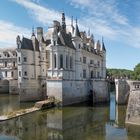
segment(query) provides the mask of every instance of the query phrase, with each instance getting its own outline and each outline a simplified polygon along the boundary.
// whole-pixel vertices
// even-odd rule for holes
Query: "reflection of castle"
[[[44,36],[42,27],[37,27],[37,37],[35,34],[33,29],[32,35],[30,40],[24,37],[22,39],[17,35],[17,54],[18,74],[17,72],[18,78],[18,84],[20,95],[20,101],[40,100],[46,97],[46,95],[53,96],[57,99],[61,101],[63,105],[70,104],[87,100],[88,94],[93,91],[94,79],[105,79],[106,75],[106,51],[105,47],[104,42],[100,43],[100,41],[95,42],[93,35],[89,31],[88,35],[84,32],[80,32],[78,25],[77,20],[74,28],[72,19],[71,25],[66,26],[65,19],[65,15],[66,14],[62,13],[62,23],[57,21],[53,21],[53,26],[49,28],[46,34]],[[100,97],[101,99],[105,97]]]
[[[32,140],[30,139],[39,140],[47,140],[45,139],[54,140],[76,140],[80,139],[81,140],[85,140],[86,138],[95,139],[99,138],[102,140],[104,140],[105,134],[105,124],[109,119],[109,112],[108,108],[101,107],[96,109],[85,107],[65,107],[67,108],[49,110],[46,112],[38,112],[30,114],[27,115],[19,118],[10,120],[6,122],[0,123],[0,133],[2,133],[6,135],[12,135],[18,138],[18,139],[27,140]],[[100,112],[101,114],[98,113]]]

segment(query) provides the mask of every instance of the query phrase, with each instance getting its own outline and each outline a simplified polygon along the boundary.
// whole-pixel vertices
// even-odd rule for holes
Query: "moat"
[[[115,106],[115,95],[112,91],[111,96],[110,104],[106,105],[100,105],[94,106],[86,104],[88,103],[81,104],[60,108],[56,108],[47,110],[39,111],[29,114],[13,119],[4,122],[0,122],[0,140],[33,140],[31,139],[38,140],[140,140],[140,127],[136,126],[125,126],[125,116],[126,106]],[[18,100],[19,97],[17,96],[0,95],[0,115],[16,110],[33,106],[33,103],[19,103]]]

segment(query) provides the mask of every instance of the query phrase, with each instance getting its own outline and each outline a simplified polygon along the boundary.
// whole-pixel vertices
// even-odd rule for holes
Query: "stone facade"
[[[127,102],[130,91],[130,87],[128,83],[125,79],[115,79],[115,83],[116,93],[116,103],[119,104],[126,104]]]
[[[131,91],[130,94],[127,108],[126,119],[126,123],[131,124],[133,124],[140,125],[140,90],[134,90],[136,91]]]
[[[88,36],[85,31],[80,32],[78,26],[77,19],[74,27],[72,20],[71,25],[67,26],[65,22],[65,15],[66,14],[62,13],[62,23],[57,21],[53,21],[53,26],[49,27],[47,33],[43,33],[43,27],[37,27],[37,32],[36,34],[33,28],[32,34],[30,39],[23,37],[17,36],[16,42],[17,44],[17,50],[16,48],[17,56],[16,60],[17,64],[17,78],[18,84],[14,83],[10,86],[10,91],[18,90],[13,87],[13,85],[18,85],[20,97],[20,101],[24,101],[39,100],[44,99],[48,96],[53,96],[63,104],[61,105],[66,105],[81,102],[86,100],[89,98],[90,94],[96,91],[96,100],[104,101],[108,100],[107,93],[106,81],[102,80],[106,78],[106,51],[105,47],[104,42],[96,41],[95,40],[92,34],[88,33]],[[94,79],[98,79],[98,82],[94,80]],[[97,90],[97,87],[102,88]]]
[[[108,102],[109,102],[110,98],[108,87],[108,82],[105,80],[101,80],[97,79],[99,80],[94,80],[93,83],[93,103]]]
[[[18,73],[17,66],[17,53],[15,49],[1,49],[0,52],[0,88],[1,86],[0,91],[0,93],[7,93],[14,94],[18,94],[18,90],[17,86],[18,80],[17,81],[18,77],[17,71]]]
[[[55,21],[53,23],[53,27],[49,28],[46,36],[47,40],[50,40],[50,44],[46,47],[50,55],[50,66],[47,73],[47,95],[49,96],[53,96],[57,99],[61,101],[63,105],[66,105],[84,101],[87,100],[91,92],[93,91],[94,79],[105,79],[106,75],[106,51],[105,47],[104,42],[100,43],[100,41],[95,42],[93,35],[91,34],[86,35],[86,32],[80,32],[79,29],[77,21],[76,22],[75,26],[73,26],[73,21],[70,26],[67,27],[65,21],[65,15],[66,14],[62,13],[62,24],[59,23],[61,22]],[[102,85],[103,89],[105,88]]]

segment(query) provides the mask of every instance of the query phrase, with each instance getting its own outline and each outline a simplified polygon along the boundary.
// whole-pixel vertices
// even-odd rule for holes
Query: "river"
[[[92,106],[85,103],[83,104],[75,105],[67,107],[50,109],[36,112],[27,115],[3,122],[0,122],[0,140],[140,140],[140,126],[125,126],[125,116],[126,106],[115,106],[115,94],[112,92],[111,97],[110,104],[106,105],[102,105]],[[18,100],[19,97],[15,95],[14,96],[4,95],[0,95],[0,115],[22,108],[32,107],[33,103],[19,103]]]

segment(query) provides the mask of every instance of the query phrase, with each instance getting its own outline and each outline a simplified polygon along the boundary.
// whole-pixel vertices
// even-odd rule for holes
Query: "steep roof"
[[[32,42],[32,40],[28,39],[23,37],[21,44],[21,49],[33,50],[32,51],[34,50]]]
[[[81,37],[79,29],[77,23],[75,29],[75,34],[73,35],[80,37]]]
[[[102,46],[103,51],[106,51],[106,49],[103,41]]]
[[[60,31],[61,38],[59,35],[58,40],[58,44],[61,45],[65,45],[69,47],[70,48],[75,49],[74,44],[73,46],[71,34],[67,34],[66,32],[62,31]],[[63,42],[61,39],[62,36]]]

